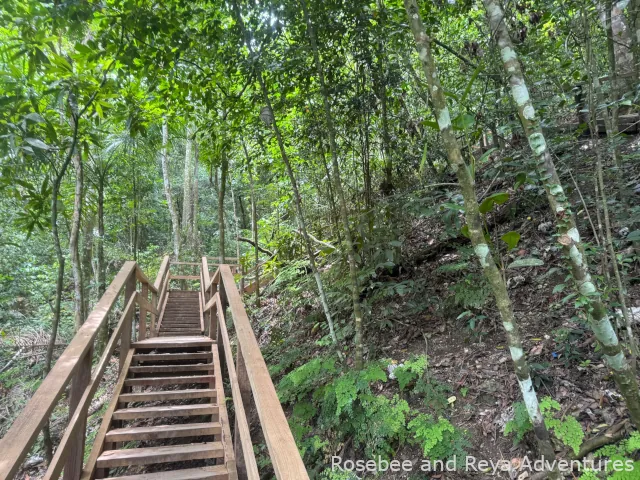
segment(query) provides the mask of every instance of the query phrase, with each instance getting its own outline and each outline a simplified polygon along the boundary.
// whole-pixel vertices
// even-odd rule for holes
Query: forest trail
[[[234,275],[239,273],[239,265],[220,264],[212,276],[206,256],[200,262],[171,262],[166,256],[152,285],[135,262],[126,262],[103,296],[26,407],[0,443],[0,479],[13,478],[69,385],[70,420],[44,478],[84,479],[111,478],[134,480],[161,479],[206,479],[211,480],[260,479],[246,411],[252,408],[253,399],[277,479],[301,480],[308,477],[248,319]],[[118,377],[99,429],[92,442],[87,441],[86,427],[87,413],[102,381],[105,370],[117,349],[119,353]],[[100,358],[94,361],[94,344],[100,329],[108,325],[109,313],[118,309],[119,298],[123,307],[121,316]],[[229,314],[236,339],[234,355],[224,314]],[[233,415],[230,421],[226,403],[227,397],[233,401]],[[229,382],[231,394],[225,393],[223,378]]]

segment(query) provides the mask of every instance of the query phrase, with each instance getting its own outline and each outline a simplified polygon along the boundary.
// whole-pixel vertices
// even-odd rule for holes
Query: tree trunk
[[[634,372],[630,367],[625,357],[601,296],[589,273],[587,260],[573,214],[561,183],[534,108],[531,102],[521,67],[504,21],[502,9],[494,0],[484,0],[485,6],[491,29],[495,34],[511,87],[512,95],[518,107],[518,113],[530,146],[536,158],[537,167],[544,181],[544,186],[551,209],[555,213],[558,236],[557,240],[562,248],[568,261],[578,292],[585,300],[586,306],[585,311],[592,329],[601,346],[607,366],[612,369],[616,383],[626,401],[634,424],[640,427],[640,394]]]
[[[470,237],[480,264],[491,288],[502,320],[521,393],[534,429],[540,451],[544,461],[551,462],[555,460],[555,454],[539,407],[537,395],[531,380],[529,366],[525,357],[519,332],[505,282],[494,260],[490,248],[485,239],[482,219],[479,210],[474,182],[469,169],[463,159],[452,125],[444,91],[440,83],[431,50],[431,41],[427,36],[419,12],[416,0],[404,0],[404,4],[415,40],[418,52],[427,81],[438,124],[451,168],[456,173],[464,200],[466,219]],[[556,471],[553,476],[560,479],[560,474]]]
[[[340,214],[345,236],[351,287],[351,293],[355,319],[355,368],[362,369],[364,362],[364,355],[362,327],[363,316],[360,301],[360,294],[357,275],[358,268],[356,263],[354,243],[351,232],[345,195],[340,176],[335,130],[328,92],[325,81],[323,68],[320,60],[316,35],[308,10],[306,0],[301,0],[301,4],[307,24],[307,33],[312,47],[315,65],[318,76],[323,99],[325,121],[328,133],[332,164],[332,175],[334,187],[338,197]],[[391,179],[390,175],[387,180],[391,189]]]
[[[230,189],[233,207],[233,214],[235,227],[236,247],[236,254],[237,260],[241,265],[241,273],[242,275],[240,279],[240,292],[244,294],[244,272],[242,266],[240,250],[240,242],[238,239],[240,236],[240,229],[239,222],[236,205],[234,190],[231,185]]]
[[[99,172],[98,185],[98,202],[97,206],[98,228],[97,251],[98,273],[98,283],[97,288],[98,298],[101,298],[106,289],[106,265],[104,251],[104,200],[105,178],[108,171]],[[100,330],[98,337],[96,348],[96,353],[99,358],[102,354],[109,340],[109,323],[108,319]]]
[[[221,160],[220,175],[220,181],[218,191],[218,213],[219,235],[219,260],[221,264],[225,263],[225,220],[224,203],[226,191],[226,187],[229,161],[225,151],[223,151]]]
[[[83,310],[85,313],[85,320],[88,315],[90,310],[91,288],[91,283],[93,267],[92,263],[93,257],[93,231],[95,224],[95,215],[92,211],[90,216],[85,216],[85,220],[83,224],[82,235],[83,242],[82,251],[82,263],[83,295]]]
[[[256,287],[255,292],[255,303],[256,307],[260,307],[260,285],[259,256],[260,249],[259,244],[257,218],[257,208],[254,188],[253,171],[252,163],[246,145],[243,140],[242,145],[247,161],[247,165],[250,184],[251,216],[253,241],[255,250],[254,251],[254,263],[255,279],[254,279]]]
[[[193,255],[193,233],[192,229],[193,225],[193,175],[194,171],[193,162],[193,141],[191,128],[187,125],[186,130],[186,141],[184,167],[183,192],[182,227],[186,250]]]
[[[77,148],[73,155],[73,163],[76,174],[75,183],[74,206],[69,241],[69,245],[72,267],[72,272],[74,284],[74,308],[75,330],[78,331],[84,322],[86,315],[84,309],[83,279],[81,267],[79,244],[82,216],[82,210],[84,201],[83,170],[83,163],[80,150]]]
[[[172,194],[169,174],[168,155],[168,124],[166,119],[164,117],[162,127],[162,141],[161,160],[163,176],[164,191],[171,219],[172,226],[173,246],[175,260],[178,260],[180,255],[180,226],[178,212]]]
[[[196,253],[196,258],[200,258],[198,221],[199,203],[199,184],[198,179],[199,157],[199,147],[198,143],[194,138],[194,162],[193,185],[193,214],[191,230],[192,232],[192,240],[194,252]]]

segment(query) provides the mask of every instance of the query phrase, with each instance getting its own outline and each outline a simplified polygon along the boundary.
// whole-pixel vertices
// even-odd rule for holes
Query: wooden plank
[[[209,352],[196,352],[194,353],[175,353],[145,354],[135,354],[133,358],[135,362],[168,361],[198,360],[203,360],[211,362],[212,358],[212,354]]]
[[[189,469],[185,469],[152,473],[118,477],[110,477],[110,480],[231,480],[224,465],[218,465]]]
[[[231,438],[230,427],[226,405],[226,396],[225,396],[220,365],[220,360],[218,350],[218,346],[214,344],[211,348],[212,350],[215,380],[214,386],[218,396],[217,403],[220,407],[219,412],[219,420],[222,426],[222,443],[231,446]],[[226,466],[229,473],[229,480],[238,480],[234,453],[231,448],[226,448],[224,460]]]
[[[217,397],[215,389],[188,389],[184,390],[154,391],[134,393],[121,394],[119,400],[122,403],[163,401],[174,400],[199,399],[200,398],[213,398],[214,402]]]
[[[148,299],[145,299],[144,294],[144,287],[143,285],[143,290],[138,300],[139,305],[147,311],[153,313],[158,314],[158,312],[156,308],[150,303]]]
[[[165,338],[155,338],[134,342],[132,345],[133,348],[140,349],[172,348],[178,348],[201,347],[210,346],[213,342],[211,339],[203,336],[192,336],[184,338],[172,339],[171,337]]]
[[[171,265],[185,265],[197,266],[201,265],[197,262],[186,262],[175,261],[171,262]]]
[[[163,283],[163,280],[169,267],[169,260],[170,260],[169,256],[165,256],[163,259],[154,283],[154,287],[158,292]]]
[[[135,262],[126,262],[88,317],[83,325],[71,341],[31,399],[0,442],[0,478],[13,478],[38,436],[69,382],[76,372],[79,366],[78,362],[88,351],[92,346],[98,331],[103,325],[106,320],[126,282],[133,274],[135,267]]]
[[[233,276],[228,266],[222,265],[219,270],[232,314],[238,343],[243,353],[247,371],[256,407],[276,477],[280,480],[308,480],[308,476],[270,376],[245,310]]]
[[[204,306],[202,294],[198,295],[199,307],[199,313],[200,329],[203,334],[205,329],[204,326],[204,313],[203,306]]]
[[[114,429],[108,432],[106,437],[107,441],[113,443],[117,442],[138,441],[145,440],[145,441],[162,439],[192,437],[196,437],[221,434],[222,428],[219,422],[209,422],[207,423],[195,423],[153,426],[133,427]]]
[[[113,415],[113,419],[118,420],[129,420],[141,418],[163,418],[206,415],[217,415],[218,411],[218,406],[213,404],[196,404],[194,405],[180,405],[160,406],[146,407],[128,408],[116,410]]]
[[[147,285],[149,290],[154,291],[157,293],[157,288],[151,283],[142,270],[139,265],[136,264],[136,277],[143,285]]]
[[[140,448],[105,451],[98,459],[97,468],[109,468],[113,467],[173,462],[215,458],[221,458],[224,454],[224,448],[220,442],[211,442],[206,443]]]
[[[126,311],[126,315],[123,323],[123,327],[120,340],[119,363],[119,372],[123,371],[125,360],[130,348],[132,331],[132,326],[134,315],[134,310],[133,308]],[[125,299],[129,298],[136,292],[136,277],[133,275],[129,277],[125,286]]]
[[[147,333],[146,323],[147,315],[147,311],[156,310],[148,303],[148,285],[143,283],[141,289],[140,295],[138,296],[139,310],[139,326],[138,339],[147,339],[146,331]]]
[[[207,303],[203,309],[204,312],[206,312],[210,310],[212,308],[216,301],[215,296],[213,296]]]
[[[159,332],[164,316],[165,309],[168,302],[168,294],[163,294],[166,290],[168,282],[168,277],[163,287],[163,291],[160,295],[159,299],[160,305],[159,312],[158,321],[156,329],[156,333]]]
[[[78,404],[78,409],[72,416],[61,440],[57,448],[44,478],[58,478],[62,469],[68,453],[67,447],[75,431],[83,426],[81,421],[80,413],[87,411],[93,398],[100,384],[104,372],[111,359],[123,329],[124,322],[127,317],[127,313],[135,307],[137,292],[130,299],[105,349],[91,378],[91,381]],[[79,477],[79,473],[75,478]]]
[[[131,386],[166,385],[193,384],[204,383],[208,383],[213,380],[213,375],[201,375],[197,376],[164,377],[153,377],[143,378],[127,379],[125,382],[125,386]]]
[[[158,314],[157,307],[158,309],[158,294],[156,293],[152,293],[152,300],[151,302],[153,307],[156,312],[156,313],[152,312],[151,315],[151,319],[149,337],[154,337],[156,334],[156,321]]]
[[[118,405],[118,399],[123,388],[127,373],[128,368],[132,361],[134,350],[130,348],[125,363],[125,367],[121,373],[114,388],[112,398],[103,417],[103,420],[93,442],[93,446],[88,459],[82,471],[81,480],[91,480],[93,474],[97,464],[97,460],[103,449],[106,435],[111,426],[112,416]]]
[[[234,449],[237,470],[240,478],[246,478],[249,480],[260,480],[249,427],[247,421],[243,399],[233,360],[233,354],[232,352],[225,320],[223,314],[223,310],[219,307],[218,312],[219,317],[218,322],[221,334],[229,379],[231,386],[233,403],[236,414],[236,437],[235,441],[239,442],[241,447],[242,453],[238,448]],[[219,293],[215,295],[215,299],[220,303],[220,296]]]
[[[197,364],[195,365],[160,365],[138,366],[130,367],[129,371],[132,373],[166,373],[189,372],[194,372],[209,371],[213,370],[213,365],[209,364]]]
[[[199,276],[195,275],[171,275],[171,280],[199,280],[200,278]]]

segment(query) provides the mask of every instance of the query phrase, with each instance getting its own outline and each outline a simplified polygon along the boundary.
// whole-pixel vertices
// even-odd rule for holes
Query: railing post
[[[131,343],[132,325],[134,314],[134,309],[132,309],[127,316],[124,322],[124,325],[120,342],[119,363],[119,372],[121,372],[126,360]],[[126,305],[132,295],[136,290],[136,280],[135,271],[127,281],[125,287],[125,299],[124,304]]]
[[[76,480],[80,478],[83,463],[86,431],[86,412],[82,412],[80,423],[76,430],[71,441],[69,449],[69,454],[64,466],[63,480]],[[89,348],[85,355],[78,362],[78,370],[72,382],[69,400],[69,418],[71,419],[89,383],[91,376],[91,372],[93,348]]]
[[[142,340],[146,339],[146,325],[147,311],[141,304],[139,314],[139,325],[138,340]],[[148,301],[148,283],[142,283],[141,288],[141,295],[144,300]]]
[[[244,359],[240,345],[238,345],[236,359],[236,375],[241,396],[241,399],[245,412],[248,413],[251,406],[251,388]],[[236,460],[236,464],[239,480],[243,480],[247,478],[247,469],[242,446],[242,442],[240,436],[237,416],[235,420],[234,437],[234,453]],[[246,419],[250,429],[249,415]]]
[[[151,313],[151,318],[149,336],[151,338],[155,336],[156,328],[156,315],[153,313]],[[153,306],[156,311],[159,311],[158,298],[158,293],[152,291],[152,298],[151,302]]]

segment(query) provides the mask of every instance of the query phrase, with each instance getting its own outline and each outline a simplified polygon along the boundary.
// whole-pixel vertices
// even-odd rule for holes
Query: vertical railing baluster
[[[147,310],[141,304],[139,311],[139,327],[138,340],[142,340],[146,339],[146,326]],[[141,297],[146,301],[148,301],[148,284],[142,281],[141,290]]]
[[[63,480],[77,480],[80,476],[82,470],[86,433],[86,412],[83,412],[80,423],[75,432],[69,448],[69,454],[64,469]],[[78,362],[78,370],[71,384],[69,403],[69,418],[72,417],[90,381],[91,375],[93,348],[89,348],[87,352]]]

